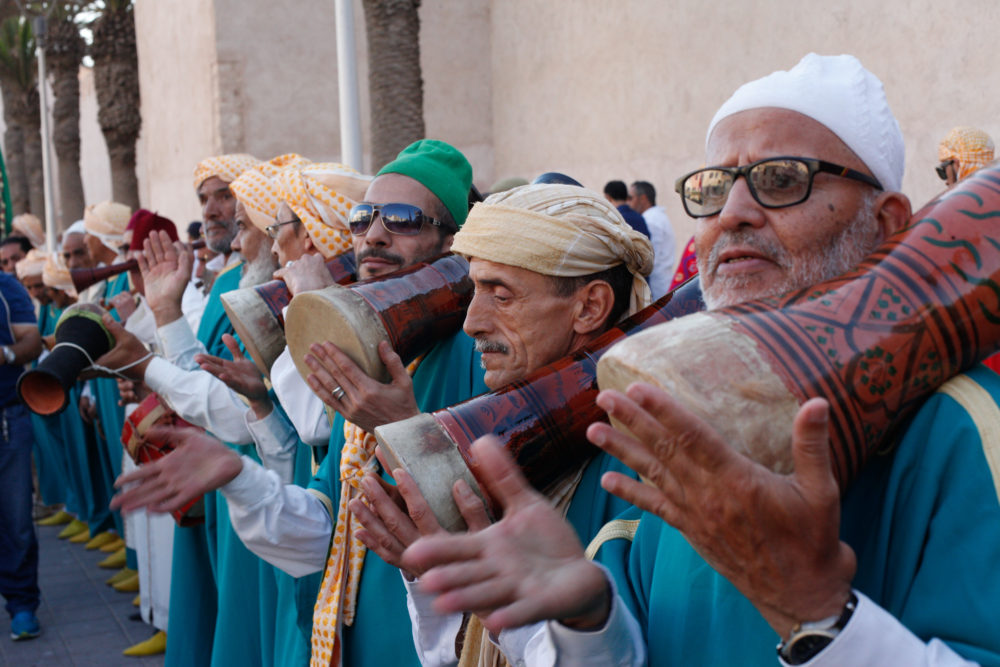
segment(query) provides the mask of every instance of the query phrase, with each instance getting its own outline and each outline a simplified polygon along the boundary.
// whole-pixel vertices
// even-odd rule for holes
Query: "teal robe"
[[[116,378],[96,378],[90,382],[95,399],[99,423],[94,426],[98,441],[102,447],[99,451],[106,478],[112,482],[121,474],[123,449],[121,441],[121,436],[124,423],[124,408],[120,403],[120,396]],[[105,285],[104,299],[107,303],[115,296],[130,289],[130,275],[126,272],[108,280]],[[112,512],[111,515],[118,534],[123,535],[123,522],[120,512]],[[121,321],[118,313],[113,309],[109,312],[116,321]],[[98,532],[91,526],[92,536]]]
[[[929,398],[906,427],[893,450],[870,461],[842,500],[841,538],[854,549],[859,563],[853,586],[888,611],[925,642],[937,636],[963,657],[988,665],[1000,666],[1000,567],[1000,441],[995,431],[999,423],[1000,377],[984,367],[976,367],[965,375],[982,388],[978,421],[954,398],[941,391]],[[649,665],[775,665],[778,637],[746,598],[702,560],[679,533],[654,516],[644,513],[630,550],[617,543],[598,555],[614,576],[622,598],[638,620],[649,644]],[[993,436],[981,440],[979,428],[994,429]]]
[[[413,645],[406,603],[406,594],[399,571],[369,550],[365,555],[353,625],[344,627],[342,642],[344,667],[420,665]],[[438,344],[426,355],[413,376],[414,391],[419,410],[428,412],[450,406],[487,391],[474,341],[463,333],[459,332],[451,338]],[[310,487],[327,498],[336,512],[340,496],[339,466],[343,437],[344,420],[339,414],[333,423],[329,451]]]
[[[166,649],[165,662],[166,667],[206,666],[212,663],[213,650],[218,612],[218,592],[213,564],[217,553],[217,527],[213,493],[205,496],[206,515],[205,524],[187,527],[175,526],[173,551],[168,634],[170,638]],[[205,346],[209,353],[230,358],[228,350],[221,341],[222,333],[234,333],[221,303],[220,294],[238,288],[242,263],[238,263],[221,272],[215,280],[199,325],[197,337]]]
[[[30,416],[34,434],[34,457],[40,495],[46,504],[65,504],[69,511],[77,512],[79,504],[69,485],[66,464],[66,457],[61,414],[44,416],[31,412]],[[52,303],[40,306],[38,320],[38,328],[41,336],[50,336],[62,311]],[[76,406],[69,406],[66,410],[72,410]]]

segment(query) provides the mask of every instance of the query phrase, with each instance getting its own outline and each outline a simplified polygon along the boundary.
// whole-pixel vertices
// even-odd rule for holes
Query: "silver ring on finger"
[[[345,396],[346,392],[340,386],[336,386],[331,392],[334,398],[339,401]]]

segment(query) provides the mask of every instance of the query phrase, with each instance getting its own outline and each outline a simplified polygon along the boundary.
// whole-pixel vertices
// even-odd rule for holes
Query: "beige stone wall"
[[[172,219],[182,229],[191,219],[200,219],[200,211],[192,184],[193,169],[199,160],[222,151],[222,141],[218,117],[220,104],[217,92],[218,64],[215,39],[215,3],[211,0],[172,0],[168,2],[140,0],[135,5],[135,11],[142,111],[142,127],[139,142],[140,160],[137,167],[142,205]]]
[[[977,125],[1000,139],[1000,92],[990,49],[1000,24],[1000,4],[993,0],[962,0],[958,5],[919,0],[829,0],[821,4],[771,0],[706,4],[701,0],[550,1],[542,0],[424,0],[420,9],[427,135],[452,142],[471,158],[477,185],[484,189],[497,179],[515,175],[531,178],[546,170],[563,170],[598,190],[610,178],[653,181],[683,243],[693,229],[672,189],[675,177],[701,164],[705,126],[715,110],[739,84],[777,69],[790,67],[808,51],[855,54],[883,80],[907,141],[907,172],[903,188],[919,206],[942,188],[933,171],[938,140],[955,124]],[[190,181],[192,166],[205,155],[242,149],[263,157],[296,150],[315,160],[339,158],[339,125],[333,0],[274,3],[263,0],[136,0],[144,123],[140,146],[140,195],[144,204],[183,221],[199,216]],[[360,0],[354,0],[364,140],[367,146],[366,41]],[[375,170],[366,154],[365,170]],[[85,184],[99,180],[85,174]]]
[[[705,128],[717,108],[739,84],[778,69],[787,69],[809,50],[825,54],[852,53],[885,82],[890,103],[901,124],[908,152],[904,190],[918,207],[942,188],[934,172],[937,142],[955,124],[977,125],[1000,140],[1000,90],[993,46],[1000,23],[1000,4],[992,0],[964,0],[956,4],[923,0],[829,0],[824,3],[776,1],[706,3],[702,0],[635,0],[613,3],[597,0],[556,3],[543,0],[499,0],[492,3],[493,103],[495,170],[500,175],[520,174],[529,177],[548,169],[564,170],[596,189],[612,178],[651,180],[682,238],[687,238],[694,228],[672,190],[674,178],[702,164]]]

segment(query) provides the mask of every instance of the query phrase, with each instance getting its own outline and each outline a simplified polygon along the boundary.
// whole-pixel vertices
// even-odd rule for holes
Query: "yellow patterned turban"
[[[123,241],[123,235],[131,216],[131,209],[126,205],[110,201],[106,201],[101,203],[87,206],[84,212],[84,228],[87,234],[97,237],[103,244],[117,253]]]
[[[265,232],[267,226],[274,224],[281,199],[278,187],[275,179],[282,169],[310,164],[309,160],[297,154],[286,154],[258,164],[253,168],[246,170],[236,179],[230,183],[230,189],[234,195],[243,205],[251,221],[260,231]]]
[[[971,127],[960,126],[952,129],[940,143],[938,149],[939,161],[954,159],[958,161],[958,168],[957,179],[961,181],[976,171],[994,160],[994,145],[992,140],[985,132]]]
[[[18,235],[26,237],[34,248],[42,248],[45,244],[45,233],[43,224],[37,217],[29,213],[25,213],[14,217],[11,223],[11,235]]]
[[[74,297],[78,296],[69,273],[69,271],[60,253],[56,252],[48,255],[42,273],[43,282],[46,286],[64,291]]]
[[[33,249],[21,260],[17,263],[15,268],[17,277],[20,279],[30,276],[42,275],[48,254],[40,250]]]
[[[650,292],[645,278],[653,267],[653,248],[648,238],[625,223],[619,212],[601,195],[575,185],[533,184],[498,193],[475,205],[462,228],[455,235],[452,251],[468,256],[527,269],[545,275],[560,277],[576,277],[590,275],[624,263],[634,276],[630,306],[626,315],[633,314],[650,303]]]
[[[302,222],[316,247],[326,259],[344,253],[352,248],[352,240],[347,224],[347,218],[352,207],[363,198],[371,178],[339,163],[316,163],[284,169],[275,179],[279,192],[279,198],[287,204]]]
[[[248,154],[229,154],[203,159],[196,167],[194,173],[194,187],[196,191],[206,179],[216,176],[226,183],[232,183],[245,171],[255,166],[259,163],[258,159]]]

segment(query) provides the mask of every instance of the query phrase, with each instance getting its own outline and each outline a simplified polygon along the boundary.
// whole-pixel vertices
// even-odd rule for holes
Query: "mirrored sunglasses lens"
[[[422,212],[419,208],[402,204],[389,204],[381,207],[380,212],[383,223],[389,232],[404,235],[413,235],[419,233],[423,220]]]
[[[791,160],[773,160],[756,165],[750,172],[749,176],[760,202],[766,206],[781,206],[793,204],[803,200],[808,193],[810,180],[808,165],[802,162]]]
[[[373,208],[369,205],[357,205],[352,210],[349,217],[348,224],[351,233],[355,235],[360,235],[365,233],[370,227],[373,217]]]

